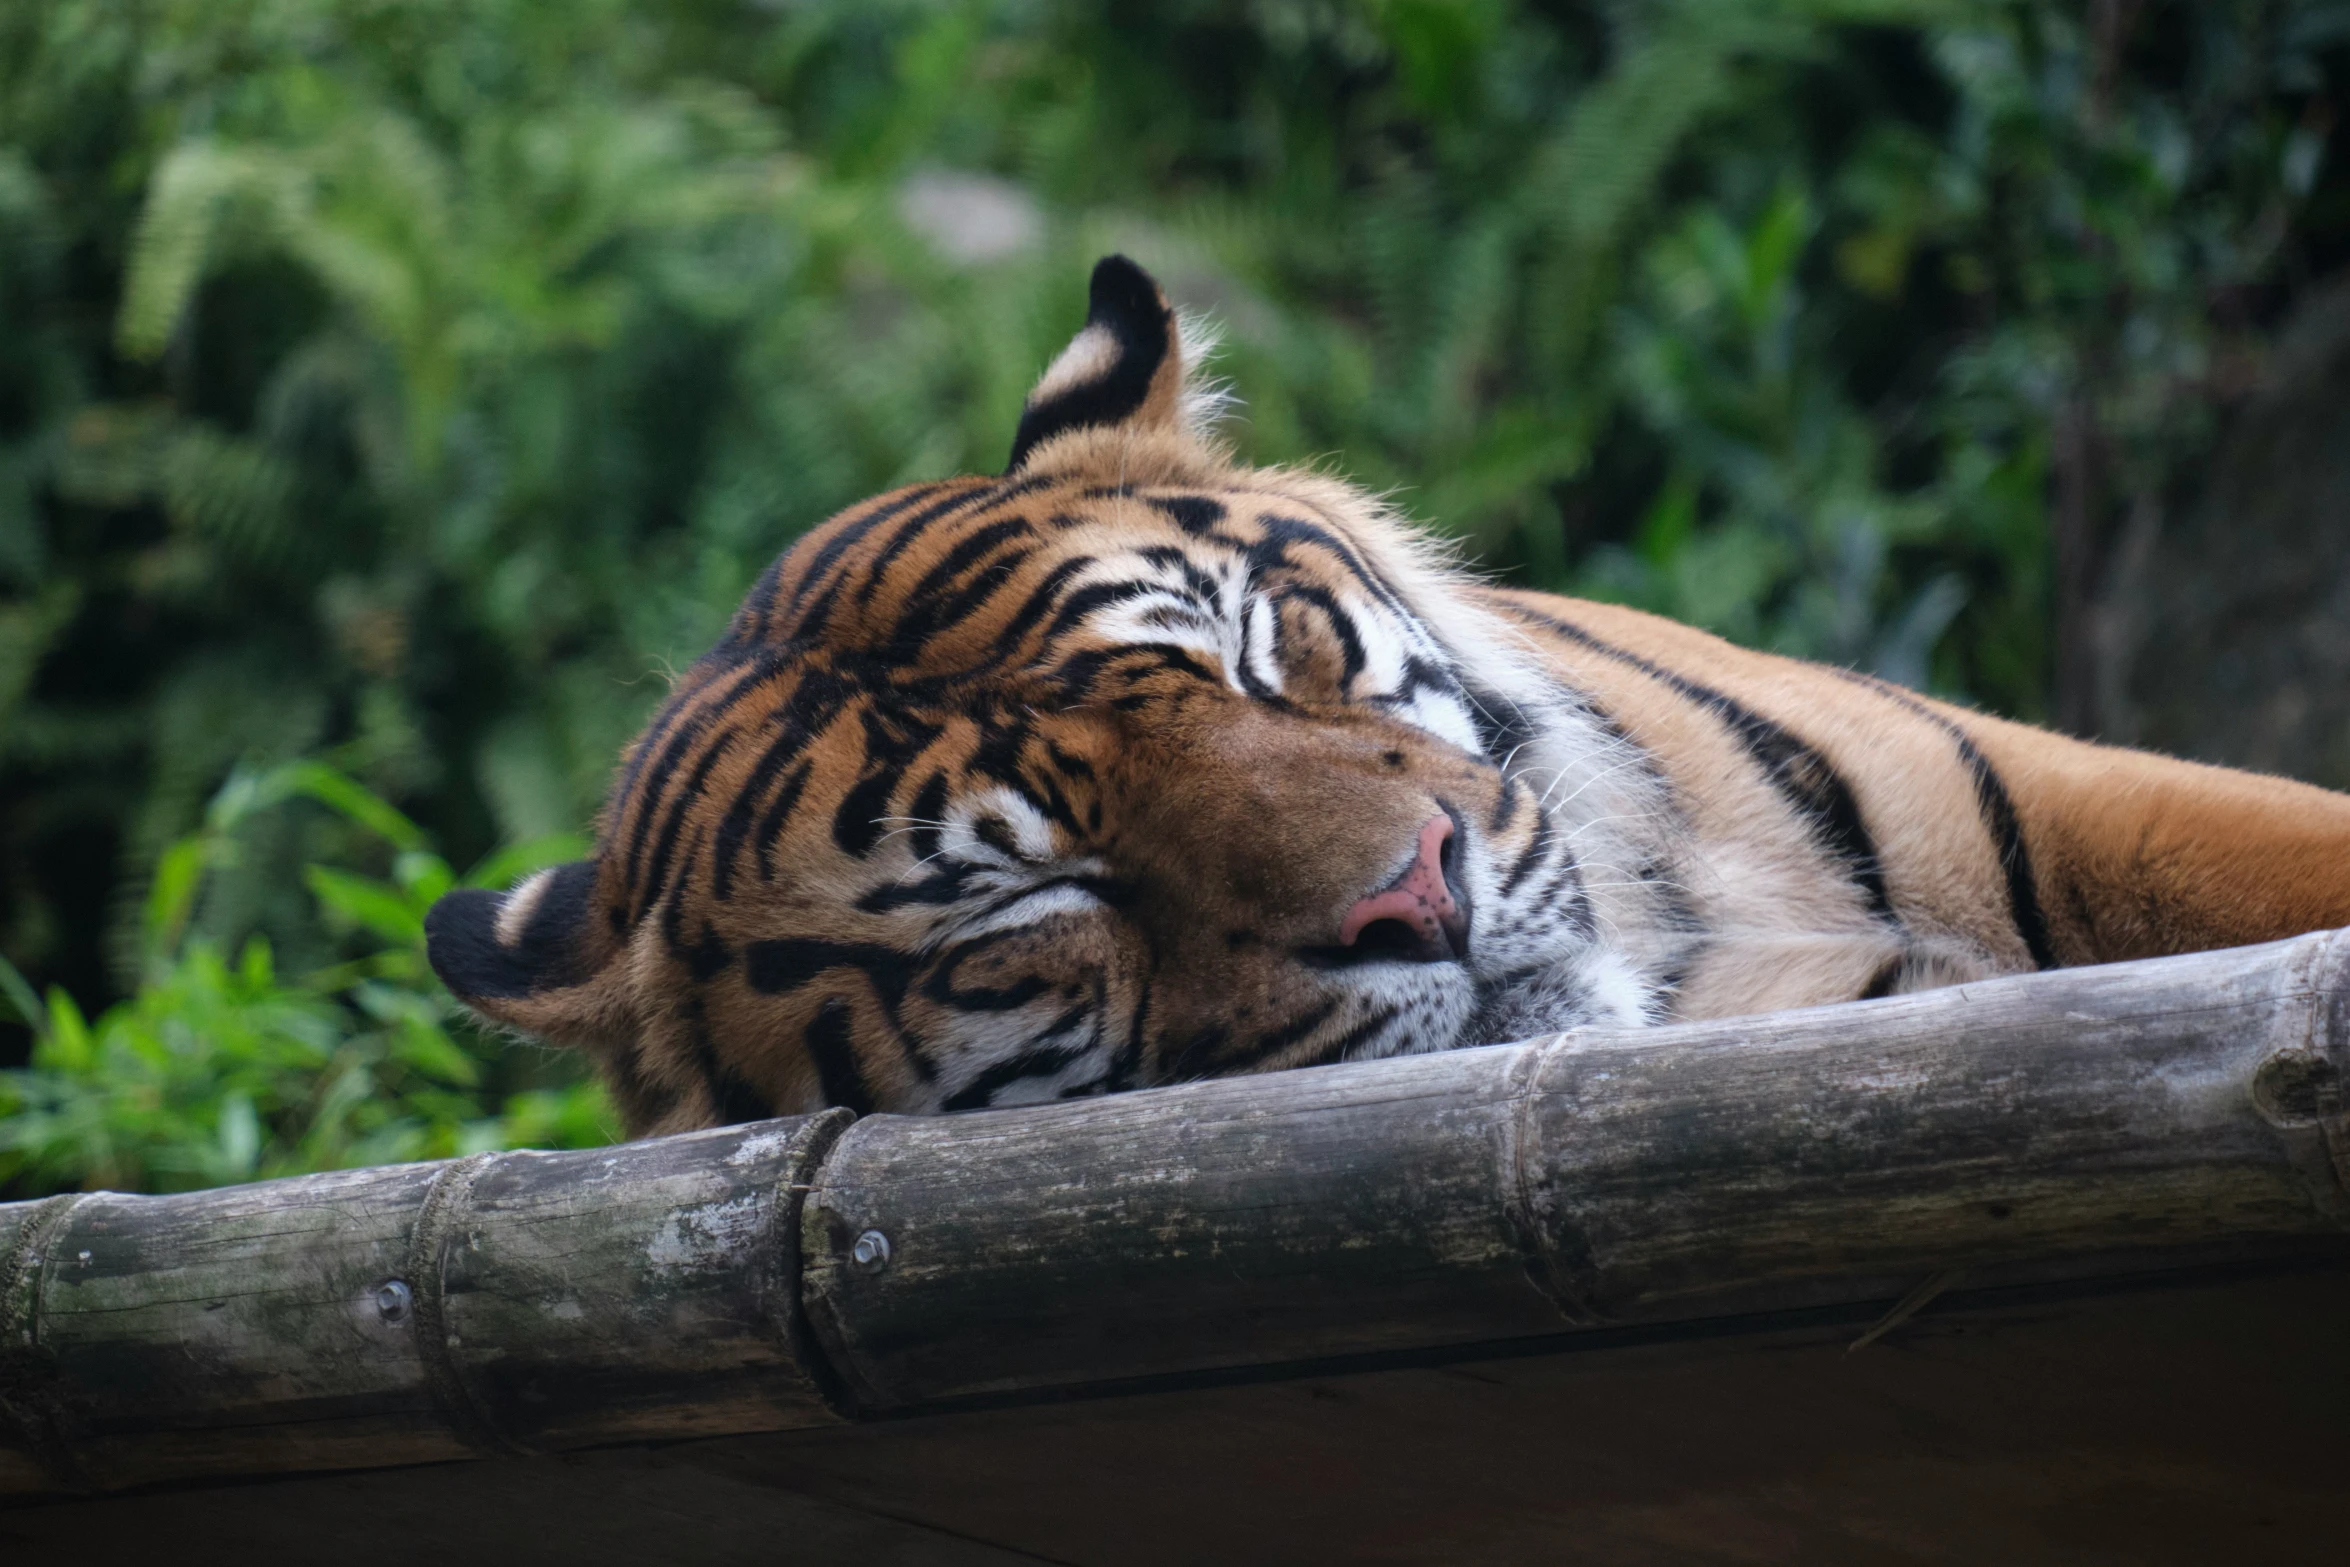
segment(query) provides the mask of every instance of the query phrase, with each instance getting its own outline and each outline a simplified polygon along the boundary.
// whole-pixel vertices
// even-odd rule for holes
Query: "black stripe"
[[[1514,702],[1482,687],[1462,685],[1460,693],[1468,705],[1472,725],[1476,728],[1485,757],[1497,767],[1504,766],[1514,753],[1533,738],[1532,727]]]
[[[948,499],[907,520],[868,565],[857,596],[860,604],[870,604],[894,561],[938,523],[984,505],[1002,504],[1034,492],[1052,482],[1048,479],[1034,478],[1013,483],[991,482],[982,487]],[[925,588],[943,574],[936,566],[923,582]],[[1023,519],[1010,519],[1021,532],[1029,528]],[[908,598],[918,598],[923,588],[918,588]]]
[[[1276,592],[1277,606],[1293,599],[1300,600],[1320,610],[1340,644],[1342,659],[1340,690],[1342,695],[1351,697],[1352,682],[1367,664],[1366,653],[1351,616],[1344,612],[1334,595],[1317,584],[1286,581]]]
[[[915,821],[911,836],[911,846],[917,863],[927,862],[941,852],[940,829],[932,824],[943,819],[950,788],[949,778],[945,770],[934,770],[911,800],[907,815]]]
[[[642,919],[660,897],[665,887],[668,865],[687,813],[701,797],[712,768],[730,751],[740,732],[728,729],[705,751],[684,786],[671,802],[643,882],[636,887],[638,918]]]
[[[828,671],[804,671],[794,688],[768,719],[780,732],[758,759],[744,784],[729,805],[719,829],[713,853],[713,895],[722,902],[730,898],[734,864],[749,833],[758,803],[783,768],[803,754],[836,718],[856,688]],[[804,764],[784,787],[784,796],[761,823],[762,837],[759,848],[762,879],[771,879],[771,859],[767,842],[806,783],[809,769]]]
[[[892,716],[871,705],[861,711],[865,758],[859,779],[844,795],[836,808],[832,828],[835,843],[844,853],[861,858],[870,852],[884,833],[880,818],[911,765],[943,733],[943,728],[903,714]]]
[[[992,1104],[997,1093],[1012,1083],[1026,1078],[1049,1075],[1077,1062],[1098,1045],[1096,1040],[1084,1044],[1032,1048],[1006,1060],[994,1063],[983,1071],[968,1085],[943,1101],[941,1109],[951,1113],[986,1108]]]
[[[1034,589],[997,635],[994,647],[995,658],[1009,657],[1022,637],[1053,608],[1055,597],[1070,578],[1095,563],[1093,556],[1078,556],[1064,560],[1054,567]]]
[[[1159,584],[1141,581],[1127,581],[1091,584],[1071,594],[1060,606],[1041,640],[1046,649],[1074,625],[1097,610],[1150,595],[1163,590]]]
[[[1990,838],[2006,885],[2011,921],[2039,970],[2059,967],[2037,892],[2036,880],[2013,801],[1996,769],[1960,725],[1898,688],[1878,678],[1839,668],[1835,673],[1874,692],[1941,729],[1950,738],[1959,757],[1968,770],[1985,830]]]
[[[1988,760],[1962,732],[1956,736],[1960,755],[1968,765],[1986,827],[1994,843],[2008,894],[2011,917],[2037,967],[2044,970],[2059,966],[2036,889],[2036,880],[2015,808],[2001,778]]]
[[[1108,675],[1116,674],[1129,691],[1154,675],[1176,672],[1220,689],[1223,682],[1186,648],[1170,644],[1136,643],[1085,650],[1052,669],[1050,678],[1074,699],[1089,696]],[[1111,705],[1128,710],[1158,699],[1158,694],[1145,693],[1117,698]],[[1266,698],[1267,703],[1277,703],[1279,698]]]
[[[1897,953],[1881,964],[1856,999],[1863,1000],[1881,999],[1891,995],[1902,976],[1907,961],[1906,955]]]
[[[1592,651],[1637,669],[1722,719],[1794,811],[1806,821],[1813,836],[1833,858],[1839,859],[1862,891],[1871,913],[1890,918],[1892,913],[1880,858],[1850,787],[1822,753],[1777,723],[1721,692],[1599,638],[1567,620],[1508,600],[1501,601],[1508,610]]]
[[[1018,516],[1008,516],[983,525],[963,537],[927,571],[905,598],[908,604],[918,603],[939,590],[1000,545],[1014,538],[1033,537],[1033,530],[1027,520]]]
[[[1203,611],[1219,616],[1225,613],[1221,583],[1200,566],[1186,549],[1172,546],[1154,546],[1138,552],[1143,560],[1163,571],[1173,570],[1184,579],[1184,591]]]
[[[906,1060],[923,1082],[935,1081],[936,1070],[903,1027],[899,1013],[915,966],[907,954],[883,945],[789,938],[750,943],[742,950],[746,978],[753,989],[766,994],[786,994],[806,986],[829,972],[846,968],[863,975],[883,1009],[887,1026],[895,1035]]]
[[[1245,547],[1252,570],[1261,575],[1270,567],[1298,569],[1287,554],[1290,543],[1308,543],[1325,550],[1378,601],[1401,618],[1417,623],[1419,618],[1389,582],[1370,567],[1338,533],[1327,527],[1291,516],[1267,514],[1256,519],[1263,538]]]
[[[680,873],[662,905],[660,928],[663,940],[671,952],[686,964],[691,979],[697,984],[706,983],[731,964],[733,952],[707,919],[703,919],[700,937],[688,944],[683,935],[683,900],[708,833],[706,828],[697,828]]]
[[[848,1109],[861,1116],[872,1113],[876,1104],[854,1047],[851,1031],[852,1017],[850,1005],[840,997],[827,998],[807,1026],[803,1038],[810,1057],[817,1070],[821,1092],[828,1106]]]
[[[1033,482],[1010,487],[990,482],[952,494],[907,519],[885,548],[866,564],[866,576],[857,596],[860,603],[869,602],[895,556],[909,546],[936,522],[1034,488]],[[798,614],[791,633],[802,642],[815,640],[823,634],[855,568],[844,565],[819,596],[802,610],[798,602],[813,582],[805,579],[795,594],[794,610]],[[858,536],[864,537],[869,528],[860,528]]]
[[[1200,495],[1144,496],[1147,504],[1160,511],[1187,533],[1197,537],[1206,537],[1227,515],[1224,505],[1209,497]]]
[[[966,963],[983,956],[992,948],[1021,939],[1027,934],[1023,929],[990,932],[957,945],[939,957],[923,987],[924,994],[942,1005],[969,1012],[1000,1012],[1016,1010],[1053,988],[1050,979],[1030,971],[997,988],[983,985],[958,986],[955,973]]]
[[[704,1079],[706,1096],[717,1125],[737,1125],[767,1119],[775,1114],[772,1105],[750,1085],[719,1060],[700,996],[690,998],[684,1012],[692,1053]]]
[[[747,594],[732,623],[732,633],[740,642],[753,643],[765,640],[779,588],[784,557],[780,555],[769,563]]]
[[[753,989],[765,994],[788,994],[841,967],[864,973],[893,1011],[904,994],[911,966],[907,955],[895,948],[869,943],[849,943],[799,938],[784,938],[751,943],[743,949],[746,979]]]
[[[949,860],[917,882],[888,882],[861,895],[854,905],[862,912],[881,913],[908,906],[952,904],[963,897],[972,869]],[[915,870],[940,860],[940,829],[926,824],[941,819],[950,787],[945,772],[935,770],[910,802],[906,814],[916,822],[910,833]]]
[[[1134,1086],[1145,1047],[1155,980],[1155,975],[1146,975],[1139,986],[1133,1011],[1128,1023],[1128,1032],[1104,1078],[1105,1092],[1120,1092]]]
[[[855,906],[861,913],[886,913],[909,906],[943,906],[961,901],[969,887],[970,871],[958,866],[952,866],[911,883],[887,883],[866,892],[857,899]]]
[[[1551,847],[1555,834],[1555,821],[1548,810],[1540,809],[1538,804],[1535,827],[1529,838],[1527,847],[1508,873],[1498,895],[1507,899],[1538,864]]]
[[[636,886],[651,825],[669,780],[715,719],[750,687],[773,673],[779,661],[770,650],[761,650],[749,656],[735,678],[720,691],[710,691],[716,672],[679,692],[662,709],[627,762],[613,798],[636,812],[631,831],[623,884]],[[644,764],[656,741],[666,740],[658,760],[648,769]]]
[[[936,481],[911,487],[895,496],[880,499],[868,511],[839,520],[832,535],[814,548],[807,564],[799,571],[788,608],[797,610],[817,584],[820,577],[845,553],[870,534],[873,529],[929,499],[941,489],[962,481]],[[971,492],[966,485],[947,504],[951,507],[953,500]],[[992,487],[982,483],[979,487],[982,494]]]
[[[773,849],[784,823],[797,804],[812,773],[813,760],[802,760],[786,778],[775,799],[761,817],[754,834],[756,866],[761,882],[772,882],[775,870]]]
[[[1421,691],[1434,691],[1448,698],[1462,699],[1461,688],[1452,671],[1418,654],[1410,654],[1404,661],[1401,681],[1394,691],[1373,697],[1373,703],[1394,707],[1406,706]],[[1472,728],[1476,727],[1473,715],[1468,717]]]
[[[1244,1050],[1214,1062],[1213,1067],[1218,1074],[1236,1074],[1259,1064],[1306,1039],[1329,1019],[1340,1003],[1333,998],[1278,1028],[1261,1035]]]
[[[1526,787],[1515,778],[1505,773],[1501,778],[1495,808],[1487,823],[1488,837],[1499,835],[1514,818],[1518,807],[1520,791]]]
[[[1346,1060],[1353,1051],[1371,1038],[1397,1016],[1399,1008],[1391,1006],[1378,1011],[1318,1049],[1306,1060],[1299,1062],[1297,1066],[1328,1065]]]
[[[948,633],[979,612],[1003,590],[1022,566],[1036,553],[1031,549],[1017,549],[991,562],[953,595],[912,605],[893,631],[891,642],[882,655],[894,663],[912,664],[931,639]]]

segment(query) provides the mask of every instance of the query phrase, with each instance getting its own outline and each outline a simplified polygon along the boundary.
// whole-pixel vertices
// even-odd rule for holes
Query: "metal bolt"
[[[851,1255],[853,1262],[866,1272],[878,1272],[888,1264],[891,1254],[890,1242],[883,1232],[869,1228],[858,1236],[853,1245]]]
[[[2256,1069],[2252,1085],[2253,1105],[2273,1126],[2298,1128],[2316,1125],[2338,1111],[2344,1097],[2341,1076],[2331,1060],[2313,1051],[2289,1049],[2271,1055]]]
[[[397,1278],[381,1283],[375,1293],[375,1303],[380,1319],[387,1324],[399,1324],[408,1317],[413,1301],[412,1291],[407,1283]]]

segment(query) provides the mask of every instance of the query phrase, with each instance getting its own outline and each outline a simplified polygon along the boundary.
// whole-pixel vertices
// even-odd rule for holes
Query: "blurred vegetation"
[[[154,871],[141,924],[142,951],[135,992],[91,1020],[63,986],[40,998],[15,966],[0,958],[0,991],[34,1036],[29,1067],[0,1074],[0,1180],[31,1191],[83,1185],[132,1190],[178,1190],[322,1169],[456,1155],[499,1146],[593,1146],[615,1137],[618,1123],[598,1089],[570,1070],[547,1071],[548,1050],[451,1036],[452,1009],[424,960],[424,913],[454,885],[503,887],[530,871],[580,855],[586,846],[572,835],[511,847],[459,880],[412,821],[343,774],[316,762],[293,762],[259,774],[233,772],[195,832],[170,845]],[[189,927],[211,877],[234,869],[255,825],[305,803],[340,834],[391,854],[388,879],[314,863],[304,876],[326,926],[353,939],[356,956],[298,977],[281,977],[267,937],[250,933],[233,958]]]
[[[445,875],[425,836],[466,863],[586,825],[621,743],[771,555],[834,508],[893,483],[1000,465],[1026,384],[1076,323],[1091,259],[1122,248],[1223,325],[1241,449],[1258,460],[1331,459],[1524,583],[1608,596],[2027,717],[2095,725],[2089,602],[2134,509],[2191,488],[2293,301],[2350,253],[2350,178],[2336,147],[2350,5],[2269,0],[2002,5],[1965,0],[562,0],[49,0],[0,8],[0,937],[41,1063],[4,1092],[14,1188],[207,1180],[592,1132],[594,1109],[552,1062],[457,1023],[416,957],[408,922]]]

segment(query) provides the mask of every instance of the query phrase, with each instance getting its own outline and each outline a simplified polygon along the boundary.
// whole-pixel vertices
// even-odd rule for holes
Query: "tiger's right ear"
[[[1209,392],[1194,393],[1183,326],[1151,275],[1122,255],[1109,255],[1096,264],[1089,283],[1089,309],[1085,325],[1047,368],[1027,397],[1005,473],[1017,472],[1038,447],[1060,435],[1087,428],[1179,430],[1202,422],[1202,409],[1218,400]]]
[[[427,954],[431,965],[458,1000],[487,1017],[560,1043],[586,1044],[611,1028],[613,997],[597,981],[608,968],[619,944],[602,936],[592,918],[598,861],[575,861],[533,874],[505,893],[459,888],[435,902],[426,919]]]

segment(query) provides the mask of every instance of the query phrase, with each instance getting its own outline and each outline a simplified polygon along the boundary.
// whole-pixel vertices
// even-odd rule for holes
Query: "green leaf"
[[[4,957],[0,955],[0,993],[21,1020],[33,1033],[37,1042],[44,1040],[49,1032],[49,1017],[36,992],[20,971]]]
[[[429,846],[426,836],[409,818],[347,775],[321,762],[306,761],[288,765],[273,775],[272,783],[279,793],[304,795],[330,807],[404,852],[426,852]]]
[[[171,844],[159,858],[149,888],[143,925],[150,952],[160,953],[176,942],[189,916],[207,864],[213,853],[213,839],[204,835],[190,835]]]
[[[293,167],[270,153],[226,147],[209,141],[191,141],[170,151],[155,170],[130,248],[130,262],[115,333],[123,354],[137,361],[161,355],[208,265],[217,254],[219,232],[242,204],[259,216],[292,197]]]
[[[52,987],[49,993],[48,1026],[36,1043],[33,1065],[70,1073],[86,1071],[95,1063],[97,1053],[95,1040],[78,1004],[61,987]]]
[[[453,874],[446,861],[436,854],[420,850],[404,851],[396,857],[392,877],[415,908],[426,909],[455,884]]]
[[[423,919],[408,897],[400,889],[382,881],[316,864],[304,868],[305,882],[322,903],[351,922],[396,945],[413,945],[423,940]]]
[[[465,874],[462,884],[467,887],[503,890],[542,869],[586,857],[592,850],[592,842],[580,834],[558,834],[533,839],[494,851]]]
[[[466,1088],[478,1087],[483,1079],[480,1067],[441,1029],[429,1026],[410,1026],[395,1031],[393,1053],[394,1058],[443,1084]]]
[[[233,1090],[222,1099],[218,1125],[218,1143],[221,1166],[229,1179],[249,1178],[258,1162],[262,1138],[261,1124],[250,1095]]]

